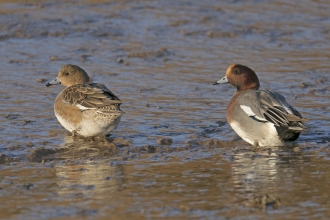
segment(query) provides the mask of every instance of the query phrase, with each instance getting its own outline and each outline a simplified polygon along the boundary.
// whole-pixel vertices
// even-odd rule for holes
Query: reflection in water
[[[267,152],[259,153],[250,152],[240,152],[234,155],[234,164],[232,167],[234,181],[236,188],[243,188],[244,191],[259,194],[262,189],[266,190],[273,185],[275,180],[276,180],[278,171],[276,165],[278,160],[277,155],[273,153],[269,156]]]
[[[302,200],[305,203],[296,205],[316,206],[320,211],[325,207],[330,207],[326,203],[321,202],[329,196],[323,192],[327,192],[327,185],[321,184],[322,180],[330,175],[329,169],[329,165],[323,156],[312,155],[315,153],[305,153],[295,148],[280,148],[270,153],[266,150],[263,152],[240,152],[234,154],[235,159],[232,168],[234,185],[237,192],[246,194],[246,196],[244,204],[250,207],[258,208],[262,207],[259,203],[263,197],[268,196],[272,198],[270,204],[277,208],[280,203],[284,204],[282,208],[284,211],[294,203]],[[299,210],[297,206],[297,210],[293,209],[291,212]],[[313,212],[312,209],[305,213]],[[321,180],[321,182],[316,183]]]
[[[65,165],[55,167],[56,173],[58,179],[57,183],[59,187],[59,191],[58,192],[60,196],[62,195],[68,197],[72,196],[69,194],[80,194],[85,197],[90,198],[99,199],[103,199],[112,197],[114,192],[119,191],[124,189],[124,165],[118,165],[102,164],[92,162],[87,164],[79,164],[67,166]]]
[[[71,161],[54,163],[36,164],[32,167],[21,164],[11,166],[5,165],[0,166],[0,197],[1,209],[0,216],[11,216],[19,218],[25,216],[37,218],[41,216],[56,217],[74,216],[78,217],[91,216],[121,218],[134,218],[183,217],[187,218],[208,216],[214,218],[224,217],[233,218],[252,215],[260,218],[285,213],[294,219],[304,216],[312,216],[317,212],[324,217],[329,209],[327,180],[330,175],[330,166],[324,155],[319,155],[320,152],[306,152],[282,148],[277,149],[269,154],[268,150],[259,150],[255,152],[247,149],[233,150],[231,154],[229,149],[213,148],[215,149],[198,149],[193,152],[189,150],[168,154],[163,152],[142,155],[134,160],[124,162],[118,158],[85,162]],[[15,206],[6,201],[15,201]],[[24,207],[23,211],[18,207]]]

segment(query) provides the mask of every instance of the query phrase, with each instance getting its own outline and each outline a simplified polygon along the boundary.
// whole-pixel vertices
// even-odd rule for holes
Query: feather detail
[[[291,126],[293,130],[302,130],[306,128],[302,123],[308,120],[303,118],[297,110],[293,108],[290,104],[286,102],[285,98],[281,95],[273,91],[269,90],[251,90],[251,92],[246,92],[246,95],[241,96],[239,101],[240,103],[240,107],[247,115],[255,120],[263,122],[267,121],[272,123],[276,126],[282,126],[290,128]]]
[[[92,108],[96,108],[110,105],[114,105],[114,104],[119,106],[121,104],[121,100],[111,92],[108,88],[101,84],[93,83],[88,83],[86,84],[80,84],[71,86],[64,90],[62,96],[63,102],[72,105],[80,105],[80,109],[85,108],[85,109]]]

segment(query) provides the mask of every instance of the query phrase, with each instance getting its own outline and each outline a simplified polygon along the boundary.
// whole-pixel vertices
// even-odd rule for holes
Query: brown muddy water
[[[0,149],[0,219],[184,219],[330,219],[330,147],[329,143],[330,53],[330,2],[326,0],[266,1],[257,0],[241,1],[174,1],[72,1],[68,3],[51,1],[37,2],[0,0],[0,81],[1,124]],[[224,75],[227,66],[232,63],[243,63],[256,71],[263,87],[278,91],[310,121],[306,124],[309,128],[292,146],[255,149],[241,140],[226,123],[225,115],[226,107],[235,89],[229,85],[213,86],[212,83]],[[113,144],[72,138],[58,123],[53,112],[53,101],[63,86],[45,88],[45,81],[53,79],[62,65],[68,63],[79,65],[92,75],[94,81],[103,83],[123,100],[122,108],[126,113],[117,129],[112,133]]]

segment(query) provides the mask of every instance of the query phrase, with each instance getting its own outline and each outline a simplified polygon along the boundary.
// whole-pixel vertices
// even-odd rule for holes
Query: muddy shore
[[[71,218],[90,219],[154,218],[263,219],[330,218],[330,208],[328,187],[330,150],[329,107],[330,89],[330,2],[306,0],[290,2],[280,0],[269,2],[255,0],[218,2],[214,0],[198,1],[82,1],[61,2],[8,1],[0,0],[0,46],[2,55],[0,73],[1,132],[0,139],[0,219],[34,219]],[[213,86],[212,83],[224,76],[227,66],[232,63],[246,64],[257,72],[263,88],[270,88],[280,93],[305,117],[309,119],[308,128],[294,144],[286,147],[255,149],[243,141],[232,131],[225,118],[226,107],[235,89],[229,85]],[[74,139],[56,120],[53,110],[53,103],[62,86],[46,88],[45,82],[54,78],[61,66],[68,63],[79,65],[89,73],[95,82],[102,82],[123,100],[122,110],[126,112],[112,136],[112,145],[99,140]]]

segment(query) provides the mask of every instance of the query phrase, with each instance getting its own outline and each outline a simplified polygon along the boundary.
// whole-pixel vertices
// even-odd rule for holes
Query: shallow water
[[[328,186],[330,150],[329,146],[330,50],[330,3],[326,1],[229,1],[222,3],[215,1],[77,1],[69,3],[5,1],[0,0],[0,49],[2,55],[0,73],[1,130],[0,147],[0,218],[9,219],[85,218],[178,218],[293,219],[330,218],[330,207]],[[223,76],[230,63],[243,63],[257,72],[263,88],[270,88],[280,93],[310,121],[306,125],[310,128],[290,147],[254,149],[243,141],[232,131],[225,118],[226,107],[235,89],[229,85],[213,86],[212,83]],[[53,112],[53,101],[63,86],[45,88],[45,81],[55,78],[60,67],[68,63],[79,65],[91,75],[94,81],[104,83],[123,101],[122,108],[126,113],[112,135],[114,145],[105,144],[99,140],[91,141],[81,139],[73,140],[57,121]],[[157,143],[159,138],[172,138],[173,144],[164,146]],[[116,62],[121,57],[124,63]]]

